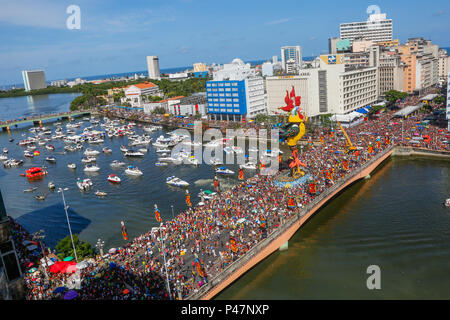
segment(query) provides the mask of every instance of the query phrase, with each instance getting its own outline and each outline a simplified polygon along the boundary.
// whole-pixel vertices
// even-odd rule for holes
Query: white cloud
[[[271,21],[265,24],[269,25],[272,25],[284,23],[288,22],[292,20],[292,18],[284,18],[282,19]]]

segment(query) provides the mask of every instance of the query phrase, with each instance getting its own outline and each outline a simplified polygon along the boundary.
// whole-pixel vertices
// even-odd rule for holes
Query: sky
[[[409,38],[421,36],[443,47],[450,47],[450,1],[446,0],[379,0],[365,1],[361,0],[317,1],[291,0],[276,1],[256,0],[155,0],[0,0],[0,86],[22,83],[21,70],[44,69],[47,81],[68,78],[146,70],[146,55],[158,55],[161,69],[189,66],[196,62],[217,63],[229,63],[236,57],[246,61],[268,59],[275,55],[280,56],[280,47],[286,45],[301,45],[304,57],[328,53],[328,37],[339,37],[339,23],[368,20],[367,7],[374,4],[393,21],[393,36],[403,42]],[[80,29],[68,29],[66,23],[71,14],[65,11],[71,4],[80,7]]]

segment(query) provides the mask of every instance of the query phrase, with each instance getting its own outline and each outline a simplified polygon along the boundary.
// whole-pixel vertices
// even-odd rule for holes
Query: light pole
[[[68,190],[68,188],[63,188],[65,189],[59,188],[57,192],[62,194],[62,196],[64,205],[64,209],[66,214],[67,221],[70,234],[71,239],[74,252],[76,261],[78,264],[78,260],[76,250],[74,243],[69,219],[67,210],[68,208],[65,201],[64,192]]]
[[[160,227],[160,233],[162,245],[164,261],[164,265],[166,277],[167,286],[170,300],[172,300],[171,292],[170,287],[167,270],[166,260],[165,249],[165,244],[164,239],[162,233],[162,226],[163,224],[161,222]]]
[[[41,229],[40,231],[34,233],[33,236],[33,240],[38,241],[39,241],[41,248],[43,256],[44,262],[44,271],[46,278],[47,280],[48,278],[48,276],[46,268],[47,268],[47,260],[45,254],[45,252],[43,248],[42,241],[45,237],[44,230]]]
[[[96,244],[96,246],[99,250],[101,258],[102,256],[103,258],[103,251],[104,241],[103,241],[99,238]]]
[[[171,205],[172,213],[172,221],[174,218],[174,210],[173,205]]]

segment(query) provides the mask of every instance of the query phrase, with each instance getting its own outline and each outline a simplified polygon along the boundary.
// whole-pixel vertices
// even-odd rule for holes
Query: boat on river
[[[142,171],[140,171],[137,167],[133,166],[128,166],[126,170],[125,171],[126,174],[137,176],[143,175]]]
[[[119,183],[121,182],[120,176],[119,178],[118,176],[114,174],[110,174],[107,179],[109,182],[118,184]]]
[[[166,178],[166,183],[172,186],[179,187],[188,187],[189,185],[189,183],[177,177],[173,176]]]
[[[90,189],[93,185],[92,181],[89,179],[82,179],[84,180],[78,179],[76,185],[77,183],[78,188],[82,191],[86,191]]]
[[[221,167],[216,169],[215,172],[216,174],[227,175],[233,175],[234,173],[235,172],[223,166]]]

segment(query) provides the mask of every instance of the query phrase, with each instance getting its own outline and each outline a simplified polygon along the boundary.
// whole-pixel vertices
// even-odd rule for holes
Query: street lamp
[[[78,260],[76,250],[74,243],[69,219],[67,210],[68,208],[65,201],[64,192],[68,190],[68,188],[63,188],[65,189],[59,188],[58,189],[58,193],[61,193],[62,195],[64,205],[64,209],[66,214],[67,221],[70,234],[71,239],[74,252],[76,261],[78,264]]]
[[[172,221],[174,218],[174,210],[173,205],[171,205],[172,213]]]
[[[103,241],[100,239],[99,238],[96,244],[96,246],[99,250],[101,257],[103,257],[103,251],[104,241]]]
[[[171,301],[172,299],[170,287],[167,270],[166,260],[165,249],[165,243],[164,239],[162,235],[162,222],[160,225],[160,232],[162,245],[164,261],[164,265],[166,277],[167,286],[169,294],[169,297]]]
[[[33,240],[36,241],[36,240],[39,241],[41,248],[43,256],[44,262],[44,272],[47,279],[48,279],[48,276],[46,268],[47,268],[47,260],[45,254],[45,252],[43,248],[42,241],[45,237],[45,233],[44,230],[41,229],[40,231],[34,233],[33,236]]]

